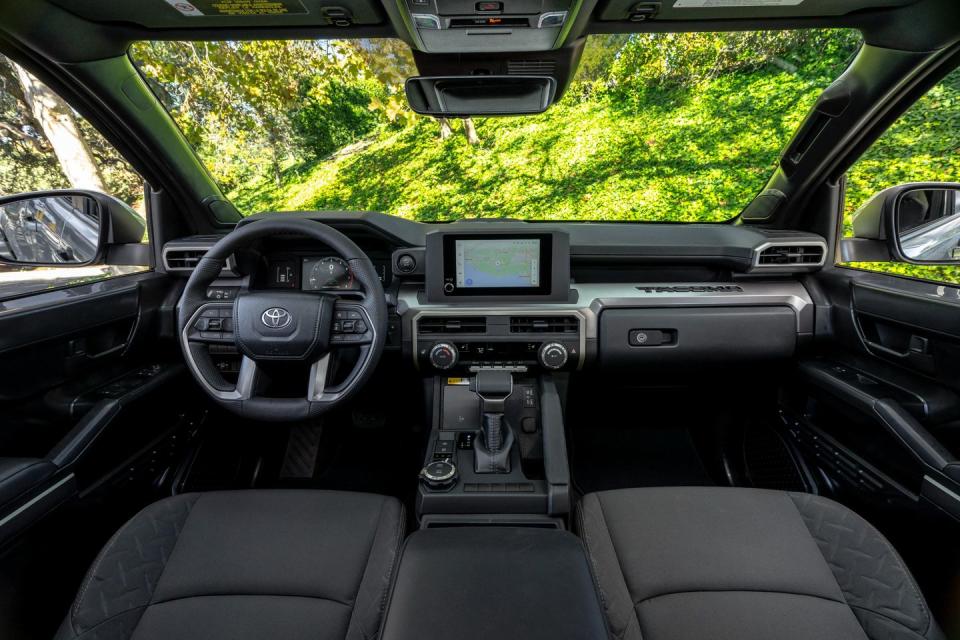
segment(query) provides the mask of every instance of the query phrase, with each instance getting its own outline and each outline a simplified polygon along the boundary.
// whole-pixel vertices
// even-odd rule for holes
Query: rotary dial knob
[[[453,345],[449,343],[442,342],[433,346],[429,353],[429,360],[431,365],[436,368],[442,370],[446,370],[451,368],[456,365],[459,356],[457,348]]]
[[[567,362],[569,354],[566,347],[559,343],[553,342],[544,344],[540,349],[538,355],[539,361],[544,368],[554,370],[562,368]]]

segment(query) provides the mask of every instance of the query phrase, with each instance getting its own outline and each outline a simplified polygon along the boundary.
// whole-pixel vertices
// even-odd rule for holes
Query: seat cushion
[[[909,571],[890,544],[869,523],[836,502],[814,495],[750,489],[686,487],[619,490],[586,495],[580,504],[576,522],[591,559],[613,635],[617,638],[656,640],[777,638],[782,640],[821,639],[930,639],[942,637]]]
[[[58,632],[57,639],[137,640],[202,638],[239,640],[268,637],[275,640],[373,638],[377,633],[404,527],[403,507],[395,499],[360,493],[313,491],[239,491],[180,495],[151,505],[132,518],[108,543],[90,569],[72,609]]]

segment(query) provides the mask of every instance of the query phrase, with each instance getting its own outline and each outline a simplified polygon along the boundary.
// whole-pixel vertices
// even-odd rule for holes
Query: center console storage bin
[[[458,527],[420,530],[409,537],[402,553],[384,621],[381,640],[488,640],[496,638],[522,638],[526,640],[604,640],[608,637],[604,618],[584,550],[578,538],[565,531],[513,527]]]

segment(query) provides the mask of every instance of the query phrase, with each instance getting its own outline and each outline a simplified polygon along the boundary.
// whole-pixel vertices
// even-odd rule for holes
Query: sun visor
[[[377,25],[387,21],[380,2],[369,0],[106,0],[52,0],[55,4],[87,20],[104,23],[127,23],[150,29],[173,29],[243,27],[273,28],[292,27],[348,27],[354,25]]]
[[[768,18],[791,18],[839,16],[867,9],[899,7],[915,4],[918,0],[665,0],[658,2],[648,2],[633,0],[610,0],[606,2],[601,1],[596,17],[601,21],[618,21],[641,22],[653,19],[657,22],[695,20],[752,20]]]

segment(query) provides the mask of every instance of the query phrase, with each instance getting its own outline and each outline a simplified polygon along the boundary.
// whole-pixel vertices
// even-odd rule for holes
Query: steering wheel
[[[194,377],[215,401],[232,412],[255,420],[294,421],[318,416],[347,399],[368,380],[382,354],[386,337],[387,309],[382,285],[371,261],[353,241],[335,229],[321,223],[301,218],[266,218],[238,228],[217,242],[201,259],[186,284],[177,308],[178,330],[185,359]],[[207,288],[219,275],[228,257],[264,238],[279,236],[306,237],[323,243],[344,259],[361,289],[358,299],[342,299],[329,294],[295,291],[241,289],[232,302],[207,300]],[[259,396],[265,377],[263,368],[267,363],[310,364],[306,396],[298,398]],[[227,381],[213,362],[210,351],[234,345],[242,356],[236,385]],[[352,370],[339,382],[331,380],[339,351],[345,348],[360,350]]]

